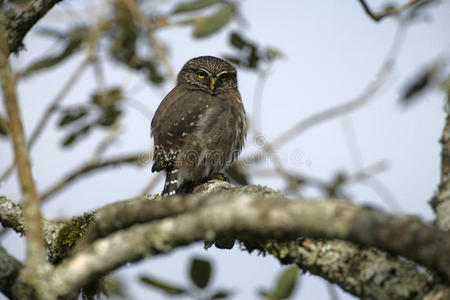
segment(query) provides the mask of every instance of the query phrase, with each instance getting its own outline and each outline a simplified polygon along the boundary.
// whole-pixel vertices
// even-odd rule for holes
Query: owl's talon
[[[224,181],[228,183],[230,183],[230,179],[229,178],[225,176],[225,174],[218,172],[213,174],[212,173],[210,180],[217,180]]]

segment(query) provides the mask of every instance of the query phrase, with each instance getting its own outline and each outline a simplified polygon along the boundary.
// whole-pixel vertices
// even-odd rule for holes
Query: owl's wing
[[[168,168],[174,164],[177,155],[179,151],[184,145],[187,138],[191,136],[196,127],[198,121],[211,104],[211,95],[201,91],[189,90],[182,86],[177,86],[165,97],[156,111],[151,124],[152,134],[154,138],[155,149],[154,154],[154,164],[151,171],[160,171]]]

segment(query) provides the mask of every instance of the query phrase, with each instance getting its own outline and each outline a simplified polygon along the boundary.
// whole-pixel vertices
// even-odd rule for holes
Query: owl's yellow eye
[[[203,72],[197,72],[197,74],[198,78],[202,79],[205,78],[206,74]]]

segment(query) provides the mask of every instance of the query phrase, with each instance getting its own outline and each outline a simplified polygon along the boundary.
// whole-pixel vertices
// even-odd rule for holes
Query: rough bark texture
[[[33,0],[23,9],[8,17],[5,22],[7,41],[9,48],[9,53],[16,53],[23,48],[23,40],[28,32],[56,3],[63,1],[61,0]]]
[[[448,115],[446,119],[445,127],[444,127],[441,139],[440,141],[442,145],[441,156],[441,180],[439,186],[438,191],[433,198],[431,202],[432,206],[436,212],[436,216],[437,226],[443,230],[450,230],[450,115]]]
[[[344,201],[335,200],[295,201],[287,200],[281,193],[265,187],[253,186],[238,188],[226,183],[215,181],[198,187],[195,195],[162,198],[158,195],[114,203],[98,210],[94,215],[89,234],[70,257],[61,262],[42,285],[41,293],[50,298],[56,295],[67,295],[102,275],[128,262],[168,252],[177,247],[201,240],[239,239],[250,250],[257,249],[275,256],[283,263],[297,263],[301,268],[337,284],[354,295],[366,299],[419,299],[425,295],[431,295],[429,299],[445,299],[437,297],[448,291],[430,279],[429,274],[418,271],[415,265],[373,248],[364,248],[345,241],[314,239],[310,237],[347,238],[366,245],[374,244],[385,248],[402,249],[400,255],[429,255],[432,248],[448,253],[447,243],[450,239],[449,235],[427,226],[412,218],[395,218],[368,208],[361,208]],[[21,228],[20,206],[15,205],[5,198],[0,198],[0,220],[3,225],[10,224],[17,229]],[[51,242],[56,249],[67,241],[60,237],[74,228],[67,225],[44,220],[44,228],[48,225],[46,240]],[[445,256],[440,267],[445,275]],[[434,235],[440,242],[427,238],[428,234]],[[419,236],[407,238],[403,236],[417,233]],[[411,240],[415,241],[415,249],[410,249]],[[19,221],[11,222],[11,217]],[[141,225],[133,225],[133,220]],[[80,238],[77,231],[75,239]]]

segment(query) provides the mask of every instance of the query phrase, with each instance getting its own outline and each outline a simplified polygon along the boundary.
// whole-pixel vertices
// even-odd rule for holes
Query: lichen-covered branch
[[[258,249],[262,251],[267,251],[279,259],[281,263],[286,264],[296,263],[301,269],[310,272],[338,285],[345,290],[358,297],[364,299],[418,299],[420,295],[426,294],[430,289],[430,282],[427,275],[423,272],[419,272],[414,264],[401,260],[374,248],[362,248],[348,242],[337,240],[321,240],[305,238],[297,241],[286,242],[266,241]]]
[[[149,223],[138,225],[114,233],[105,238],[97,240],[90,246],[79,251],[56,267],[48,282],[56,294],[63,295],[86,284],[91,280],[128,262],[161,253],[165,253],[177,247],[201,240],[213,240],[231,236],[243,240],[259,240],[275,239],[279,241],[295,239],[299,237],[332,238],[344,239],[366,246],[374,246],[411,259],[437,271],[449,281],[450,243],[450,234],[425,225],[415,218],[397,218],[372,209],[359,207],[347,202],[338,200],[316,201],[290,201],[272,190],[260,187],[245,187],[233,193],[219,193],[205,197],[210,204],[202,202],[200,207],[195,207],[194,203],[198,204],[200,195],[167,198],[160,202],[162,206],[176,206],[176,201],[185,207],[191,205],[196,208],[182,214]],[[124,219],[133,217],[127,214]],[[116,222],[124,221],[115,219]]]
[[[431,204],[436,213],[437,226],[443,230],[450,231],[450,114],[448,114],[446,120],[441,139],[440,141],[442,145],[441,156],[441,178],[438,190],[432,199]]]
[[[9,53],[16,53],[23,48],[23,40],[28,32],[56,3],[63,1],[61,0],[32,0],[26,7],[8,18],[5,22],[7,42],[9,50]]]

